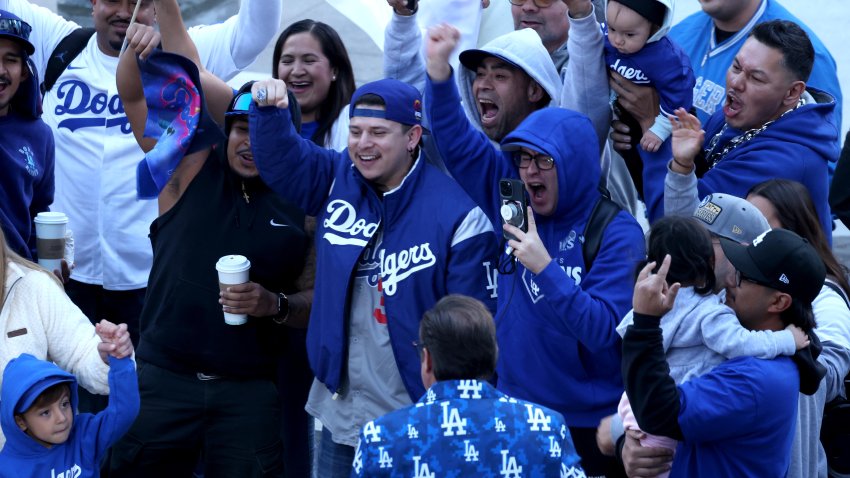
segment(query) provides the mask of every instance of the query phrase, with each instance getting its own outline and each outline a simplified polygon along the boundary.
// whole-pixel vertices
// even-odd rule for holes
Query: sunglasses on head
[[[244,92],[237,95],[232,104],[232,108],[225,115],[243,115],[248,114],[250,105],[252,101],[252,96],[250,92]]]
[[[18,19],[0,18],[0,33],[8,33],[22,38],[28,41],[31,30],[31,26],[28,24]]]

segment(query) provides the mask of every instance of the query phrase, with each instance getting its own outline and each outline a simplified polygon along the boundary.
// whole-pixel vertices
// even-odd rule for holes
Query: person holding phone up
[[[601,418],[614,412],[623,389],[620,373],[620,339],[614,328],[629,309],[635,264],[646,255],[642,231],[634,217],[620,210],[603,230],[601,243],[590,272],[583,253],[584,231],[601,196],[598,189],[601,173],[598,142],[590,119],[579,113],[561,108],[545,107],[529,114],[520,124],[501,137],[501,151],[465,117],[447,59],[458,41],[449,26],[431,29],[428,40],[428,81],[425,94],[432,100],[425,106],[433,136],[448,169],[494,224],[501,229],[500,178],[520,178],[529,197],[528,232],[509,225],[503,229],[517,238],[508,241],[511,257],[503,251],[500,263],[516,259],[514,274],[498,274],[497,333],[500,355],[497,367],[498,389],[513,397],[538,403],[563,413],[587,476],[617,476],[618,465],[598,451],[595,440],[596,426]],[[493,53],[481,53],[502,63],[505,73],[480,79],[485,90],[523,71]],[[484,105],[485,115],[492,113],[493,105]],[[512,102],[524,100],[514,95]]]

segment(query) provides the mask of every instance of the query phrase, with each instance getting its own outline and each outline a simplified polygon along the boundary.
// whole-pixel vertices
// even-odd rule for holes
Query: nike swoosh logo
[[[274,219],[271,219],[270,221],[270,225],[276,227],[290,227],[286,224],[282,224],[276,223]]]

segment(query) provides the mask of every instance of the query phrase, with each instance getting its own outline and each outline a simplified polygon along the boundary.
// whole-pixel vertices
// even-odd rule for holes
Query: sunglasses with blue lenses
[[[244,115],[248,114],[250,105],[252,101],[252,96],[250,92],[244,92],[237,95],[232,104],[232,108],[225,115]]]
[[[31,26],[25,22],[18,19],[0,18],[0,34],[6,33],[20,37],[28,41],[31,30]]]

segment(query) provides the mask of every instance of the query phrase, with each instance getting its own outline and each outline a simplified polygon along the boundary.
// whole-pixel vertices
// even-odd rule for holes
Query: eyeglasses
[[[550,6],[554,3],[560,0],[533,0],[534,5],[538,8],[546,8]],[[528,0],[508,0],[512,5],[519,6],[523,6]]]
[[[250,92],[243,92],[236,96],[236,97],[233,101],[232,106],[226,114],[227,115],[244,115],[248,114],[250,105],[252,101],[252,97]]]
[[[528,168],[533,160],[536,166],[540,170],[551,170],[554,166],[554,160],[551,156],[543,154],[535,154],[533,155],[524,151],[519,151],[514,154],[513,159],[514,164],[519,168],[524,169]]]
[[[759,285],[761,284],[757,281],[753,279],[747,277],[742,274],[740,270],[736,270],[736,287],[740,288],[742,283],[744,281]]]
[[[0,18],[0,33],[9,33],[22,38],[28,41],[31,30],[31,26],[25,22],[18,19]]]

